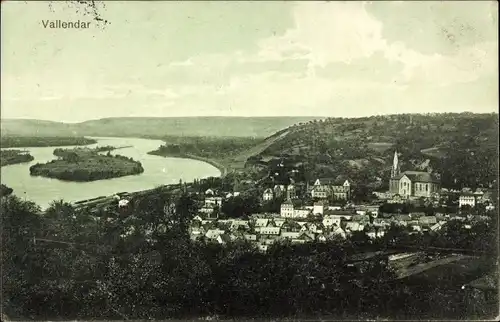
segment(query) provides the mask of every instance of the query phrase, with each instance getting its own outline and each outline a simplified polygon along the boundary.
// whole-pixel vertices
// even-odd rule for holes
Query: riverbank
[[[22,163],[34,161],[34,156],[30,155],[28,151],[16,150],[1,150],[0,153],[0,166],[4,166]]]
[[[1,148],[10,148],[33,147],[46,147],[69,146],[83,146],[97,143],[96,140],[83,137],[45,137],[11,136],[4,136],[0,138],[1,145],[0,143]]]
[[[222,160],[216,160],[190,154],[184,153],[160,153],[156,150],[148,152],[148,154],[153,155],[164,157],[184,159],[190,159],[204,162],[209,164],[213,166],[219,170],[222,176],[226,175],[233,170],[231,166]]]

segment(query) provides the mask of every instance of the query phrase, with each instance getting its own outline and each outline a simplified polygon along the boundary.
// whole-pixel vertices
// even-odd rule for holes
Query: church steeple
[[[395,151],[393,161],[393,165],[391,171],[391,177],[395,177],[399,175],[400,174],[400,170],[398,156],[397,151]]]

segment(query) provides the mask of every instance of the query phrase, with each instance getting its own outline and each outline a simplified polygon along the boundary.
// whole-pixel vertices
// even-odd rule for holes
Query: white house
[[[361,224],[357,222],[348,222],[345,229],[347,231],[362,231],[364,229],[364,225]]]
[[[462,207],[467,205],[471,207],[474,207],[476,204],[476,196],[472,193],[468,192],[464,192],[460,194],[459,201],[459,207]]]
[[[277,227],[261,227],[260,230],[260,234],[263,235],[276,235],[276,236],[280,235],[280,232],[281,228]]]
[[[312,212],[308,209],[294,209],[293,218],[306,218]]]
[[[324,213],[324,203],[320,201],[321,202],[318,202],[314,203],[313,208],[313,214],[316,215],[316,214],[323,215]]]
[[[263,200],[265,201],[269,201],[273,199],[274,198],[274,194],[272,189],[271,188],[267,188],[267,190],[266,188],[263,194]]]
[[[212,196],[210,197],[206,197],[205,200],[205,204],[208,205],[216,205],[221,206],[223,198],[222,197],[218,197]]]
[[[281,217],[290,218],[294,217],[294,206],[292,202],[291,201],[287,201],[281,204],[280,213]]]
[[[209,229],[205,235],[208,239],[217,239],[218,236],[225,233],[225,231],[224,230],[216,229]]]
[[[340,226],[341,220],[343,220],[339,217],[325,216],[323,219],[322,224],[323,222],[323,226],[328,227],[330,227],[334,225]]]
[[[268,224],[269,223],[269,219],[265,218],[258,218],[255,222],[255,227],[266,227]]]

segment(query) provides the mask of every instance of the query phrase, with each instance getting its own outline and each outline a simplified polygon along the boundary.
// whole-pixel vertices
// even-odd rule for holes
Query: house
[[[276,235],[276,236],[280,235],[281,228],[277,227],[261,227],[260,230],[260,234],[263,235]]]
[[[289,232],[296,232],[300,231],[301,227],[298,223],[292,221],[288,221],[284,223],[283,222],[282,228],[281,226],[282,231]]]
[[[259,227],[259,228],[263,227],[267,227],[268,223],[269,223],[269,219],[265,218],[260,218],[255,221],[255,227]]]
[[[129,200],[125,199],[121,199],[123,200],[119,200],[118,205],[120,208],[123,207],[127,207],[129,203]]]
[[[289,200],[288,200],[281,204],[280,213],[281,217],[290,218],[292,218],[294,215],[294,204]]]
[[[262,244],[266,245],[270,245],[274,244],[277,240],[276,236],[266,236],[266,237],[261,239],[260,242]]]
[[[459,206],[460,208],[464,206],[466,206],[475,207],[476,203],[476,196],[474,193],[470,192],[462,192],[459,197]]]
[[[320,242],[326,242],[327,240],[327,236],[326,238],[325,234],[321,233],[316,236],[316,240]]]
[[[402,196],[398,193],[395,193],[391,198],[387,200],[387,203],[392,204],[400,204],[404,202],[404,200]]]
[[[437,231],[438,231],[443,228],[444,222],[438,222],[434,224],[435,225],[430,226],[430,230],[434,232]]]
[[[309,233],[303,232],[299,234],[299,236],[293,239],[292,240],[291,242],[295,244],[299,244],[303,243],[310,242],[314,241],[314,235]]]
[[[374,226],[377,227],[389,227],[391,224],[392,219],[384,218],[374,218],[373,223]]]
[[[353,215],[351,218],[351,220],[357,222],[365,224],[370,222],[370,217],[367,215]]]
[[[437,220],[435,216],[423,216],[419,218],[418,217],[418,221],[420,225],[433,225],[437,223]]]
[[[324,227],[330,227],[334,225],[340,226],[340,223],[342,219],[340,217],[326,216],[325,215],[322,222]]]
[[[422,231],[422,227],[419,225],[412,225],[411,228],[413,231],[414,232],[420,232]]]
[[[210,196],[205,198],[205,205],[216,205],[221,206],[223,198],[222,197]]]
[[[433,174],[427,172],[417,171],[406,171],[402,173],[400,172],[400,168],[397,151],[394,152],[393,165],[391,171],[391,176],[389,181],[390,193],[397,194],[404,198],[413,197],[425,197],[430,198],[432,194],[440,190],[440,180]]]
[[[275,228],[276,227],[282,227],[285,222],[285,219],[281,219],[278,218],[274,219]]]
[[[215,205],[209,204],[210,205],[205,205],[202,207],[201,207],[199,211],[202,213],[209,214],[209,215],[213,213],[215,209]]]
[[[230,228],[233,230],[243,229],[246,230],[250,228],[248,222],[249,221],[243,220],[234,220],[231,224]]]
[[[286,190],[285,186],[283,185],[275,185],[273,189],[275,199],[276,198],[282,197],[285,194]]]
[[[216,229],[209,229],[204,236],[210,240],[217,240],[217,237],[220,235],[225,233],[225,231],[224,230]]]
[[[311,214],[311,210],[307,209],[294,209],[293,218],[306,218]]]
[[[318,215],[323,215],[324,213],[324,209],[325,207],[324,202],[320,201],[319,202],[315,202],[313,205],[312,213],[315,215],[320,214]]]
[[[332,236],[339,236],[345,239],[346,237],[346,232],[339,226],[334,226],[333,229],[330,234]]]
[[[377,236],[377,232],[375,228],[373,227],[371,227],[366,230],[366,235],[371,239],[375,239]]]
[[[274,194],[272,189],[271,188],[267,188],[267,190],[266,188],[263,194],[263,200],[265,201],[269,201],[273,199],[274,198]]]
[[[310,189],[310,193],[313,198],[324,199],[331,197],[341,200],[349,200],[351,193],[351,182],[347,179],[339,179],[325,178],[319,178],[314,181],[313,185]]]
[[[298,238],[301,234],[301,232],[289,232],[283,231],[280,236],[283,238],[281,239],[294,239]]]
[[[362,231],[364,229],[364,225],[357,222],[348,222],[346,225],[345,230],[348,231]]]
[[[250,241],[257,241],[257,235],[255,234],[244,234],[244,236],[243,236],[245,240]]]
[[[268,250],[269,246],[264,244],[259,244],[258,247],[259,251],[264,252],[266,252]]]
[[[407,226],[409,221],[411,221],[411,217],[408,215],[398,214],[393,216],[393,222],[398,225]]]
[[[217,236],[217,240],[219,243],[220,244],[226,244],[232,241],[232,239],[229,234],[225,234],[225,233]]]
[[[203,218],[201,216],[197,215],[191,220],[196,221],[202,222],[203,220]]]
[[[296,187],[293,185],[291,184],[287,186],[286,191],[286,198],[289,199],[295,199],[296,197]]]

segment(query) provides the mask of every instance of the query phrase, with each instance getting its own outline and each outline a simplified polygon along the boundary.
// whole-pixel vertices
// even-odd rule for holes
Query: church
[[[408,198],[415,197],[413,198],[425,197],[427,198],[432,196],[432,194],[438,192],[440,188],[440,180],[430,173],[421,171],[409,171],[401,172],[397,152],[396,150],[394,154],[393,165],[391,171],[391,176],[389,184],[389,191],[393,194],[397,194],[404,198]]]

